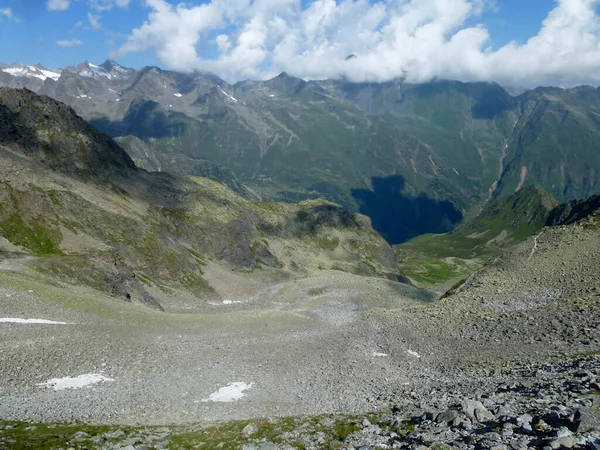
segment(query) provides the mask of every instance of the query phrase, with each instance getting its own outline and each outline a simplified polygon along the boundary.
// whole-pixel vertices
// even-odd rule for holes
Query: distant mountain
[[[180,177],[138,169],[122,148],[108,136],[91,127],[68,106],[26,90],[18,90],[0,87],[0,250],[22,259],[22,270],[49,283],[57,281],[94,288],[125,299],[158,308],[173,309],[173,298],[184,298],[196,306],[218,296],[206,275],[209,269],[219,273],[219,279],[227,279],[241,272],[271,281],[328,269],[382,277],[406,282],[392,249],[371,227],[368,219],[324,200],[305,201],[299,204],[267,203],[252,200],[251,192],[243,197],[221,183],[198,177]],[[214,178],[229,179],[231,187],[244,190],[226,170],[208,164],[193,169],[196,175],[209,174]]]
[[[399,79],[384,83],[352,83],[342,80],[305,81],[284,73],[268,81],[244,81],[232,85],[207,72],[179,73],[148,66],[136,72],[109,61],[99,65],[85,63],[62,70],[59,76],[44,79],[1,72],[0,84],[26,87],[69,104],[92,125],[114,137],[133,136],[143,141],[148,152],[136,152],[136,159],[141,165],[179,174],[193,174],[198,162],[209,161],[229,170],[238,181],[267,199],[291,201],[323,197],[369,215],[375,227],[393,243],[403,242],[419,234],[450,231],[464,218],[472,218],[495,199],[538,183],[560,202],[583,198],[600,193],[600,154],[597,150],[600,134],[600,90],[584,86],[571,89],[539,88],[513,96],[496,83],[464,83],[442,80],[414,85]],[[124,139],[122,144],[140,147],[135,139]]]

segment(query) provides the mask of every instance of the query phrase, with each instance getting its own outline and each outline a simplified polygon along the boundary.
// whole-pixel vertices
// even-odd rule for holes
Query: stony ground
[[[276,448],[284,444],[299,448],[331,448],[335,445],[352,448],[453,445],[457,447],[506,448],[574,446],[593,449],[598,437],[593,420],[597,412],[598,354],[600,350],[600,274],[595,263],[600,255],[599,232],[580,227],[553,228],[513,249],[467,281],[456,294],[440,300],[428,292],[397,283],[330,271],[278,284],[258,285],[246,296],[232,288],[221,298],[195,307],[199,314],[167,314],[102,296],[95,291],[52,284],[30,274],[20,261],[5,260],[0,267],[0,318],[45,319],[68,324],[33,324],[0,322],[0,420],[42,423],[79,423],[117,426],[97,433],[99,428],[85,430],[97,443],[81,436],[83,448],[109,448],[153,446],[214,448],[220,436],[226,448]],[[79,388],[55,390],[58,380],[82,375],[102,377],[100,382]],[[29,433],[22,424],[5,422],[2,438],[8,449]],[[159,430],[157,439],[144,442],[141,429]],[[213,425],[204,445],[198,428]],[[591,424],[588,432],[576,425],[582,416]],[[123,439],[101,437],[123,429]],[[69,441],[79,429],[57,434]],[[229,402],[210,401],[230,395]],[[257,419],[271,416],[267,425]]]

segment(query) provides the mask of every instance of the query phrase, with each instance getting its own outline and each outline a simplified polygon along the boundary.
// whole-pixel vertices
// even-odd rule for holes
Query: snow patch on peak
[[[41,66],[28,66],[20,64],[14,64],[8,67],[1,68],[0,71],[16,77],[20,77],[35,78],[44,81],[49,78],[55,81],[59,79],[62,71],[55,71],[49,70]]]
[[[223,90],[220,91],[227,97],[227,98],[235,103],[239,102],[237,101],[239,100],[229,94]]]

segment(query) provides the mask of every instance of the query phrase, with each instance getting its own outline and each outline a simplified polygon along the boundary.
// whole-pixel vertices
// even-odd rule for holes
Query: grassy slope
[[[423,235],[401,245],[395,247],[403,269],[409,277],[420,283],[431,285],[442,283],[451,283],[460,279],[476,270],[507,246],[524,240],[542,229],[552,209],[557,206],[557,201],[537,185],[520,190],[509,196],[500,198],[485,208],[481,214],[460,226],[451,233],[436,235]]]

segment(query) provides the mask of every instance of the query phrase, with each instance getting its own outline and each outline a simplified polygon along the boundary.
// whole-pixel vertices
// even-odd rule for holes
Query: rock
[[[592,431],[596,430],[600,430],[600,422],[592,412],[588,410],[584,409],[578,409],[575,413],[574,417],[573,426],[574,431],[578,433],[583,433]]]
[[[463,411],[467,417],[472,420],[475,419],[479,421],[493,420],[495,417],[481,402],[467,399],[462,402],[461,405]]]
[[[254,434],[258,431],[258,427],[255,425],[251,423],[249,423],[243,428],[242,433],[244,436],[249,437]]]
[[[573,448],[578,443],[578,439],[573,436],[568,436],[560,438],[559,438],[550,442],[550,446],[552,449],[565,448]]]
[[[557,439],[558,438],[561,438],[569,436],[571,436],[574,434],[566,427],[563,427],[559,428],[556,434]]]
[[[533,421],[533,417],[531,415],[527,414],[524,414],[517,417],[517,423],[519,424],[530,423]]]
[[[531,423],[524,423],[521,425],[521,429],[524,434],[530,434],[528,435],[534,434],[533,429]]]
[[[362,424],[362,426],[366,428],[371,426],[372,425],[370,421],[366,418],[364,418],[361,424]]]
[[[448,410],[438,414],[435,420],[436,422],[441,424],[442,423],[448,424],[453,422],[454,420],[459,418],[459,414],[456,411],[452,410]]]
[[[120,430],[117,430],[105,433],[104,436],[105,439],[117,439],[121,438],[125,436],[125,432],[124,431],[119,429]]]
[[[80,432],[77,432],[73,435],[72,440],[77,441],[79,441],[84,440],[89,438],[89,434],[82,431],[78,431]]]

